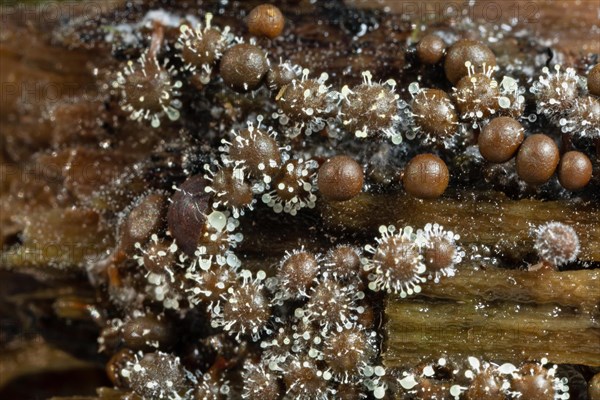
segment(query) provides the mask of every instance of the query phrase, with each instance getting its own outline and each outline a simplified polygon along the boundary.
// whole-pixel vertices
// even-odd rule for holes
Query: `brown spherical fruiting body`
[[[244,43],[232,46],[223,55],[220,66],[220,73],[225,84],[237,92],[246,92],[258,88],[269,69],[269,63],[263,50],[254,45]]]
[[[588,92],[593,95],[600,96],[600,64],[596,64],[588,74],[587,78]]]
[[[576,151],[569,151],[562,156],[559,165],[558,172],[559,182],[565,189],[573,191],[584,188],[591,180],[593,169],[590,159],[583,153]]]
[[[580,244],[578,236],[576,232],[571,226],[558,222],[550,222],[539,227],[534,231],[535,235],[535,240],[534,247],[538,254],[541,260],[555,267],[557,267],[576,260],[580,250]]]
[[[553,175],[558,165],[560,156],[558,148],[553,139],[546,135],[542,134],[534,134],[525,139],[518,152],[516,159],[516,167],[519,177],[524,181],[533,185],[538,185],[547,182]]]
[[[197,283],[195,288],[190,289],[191,294],[190,299],[194,304],[203,301],[208,304],[217,302],[227,291],[231,287],[235,284],[236,277],[230,268],[220,267],[201,272],[199,276],[194,279]]]
[[[151,241],[148,246],[143,249],[142,263],[147,271],[158,274],[163,274],[175,263],[176,259],[174,253],[170,249],[171,244],[163,241]]]
[[[319,263],[315,255],[309,252],[301,250],[291,254],[284,259],[277,274],[280,285],[285,298],[297,298],[306,297],[309,288],[315,285],[320,268]]]
[[[341,245],[331,250],[328,254],[324,264],[327,269],[328,274],[337,280],[344,282],[360,279],[361,271],[361,261],[359,253],[356,248],[348,245]]]
[[[266,82],[269,89],[275,92],[279,91],[283,87],[291,83],[294,79],[298,78],[298,73],[294,66],[288,62],[287,62],[271,67],[268,73],[267,72]]]
[[[361,368],[369,364],[375,353],[372,340],[369,336],[370,333],[360,326],[354,326],[349,329],[345,329],[338,332],[333,332],[327,340],[323,350],[323,358],[335,375],[345,377],[359,375]]]
[[[347,286],[343,286],[339,283],[332,280],[327,280],[318,284],[310,293],[310,299],[306,306],[305,313],[307,320],[327,329],[334,329],[338,324],[341,326],[355,317],[352,313],[356,308],[351,294]]]
[[[281,152],[275,138],[267,133],[258,129],[247,129],[240,132],[233,141],[229,149],[229,155],[231,159],[242,163],[248,170],[251,177],[258,178],[264,176],[268,176],[273,177],[278,173],[281,167]]]
[[[164,317],[160,318],[152,315],[144,315],[132,319],[126,322],[121,328],[123,341],[128,348],[135,350],[142,350],[165,346],[172,342],[173,336],[173,329],[170,323]]]
[[[476,375],[466,391],[466,398],[469,400],[506,400],[506,394],[502,387],[503,383],[502,378],[493,372],[492,368],[487,368]]]
[[[188,389],[189,385],[184,369],[177,357],[168,353],[156,352],[145,354],[139,361],[132,363],[128,363],[126,370],[130,387],[139,395],[145,398],[160,399],[167,399],[175,397],[176,394],[180,396],[184,394]]]
[[[271,316],[271,309],[270,302],[265,293],[264,285],[253,282],[246,282],[244,284],[229,288],[225,296],[226,300],[222,304],[221,309],[222,315],[219,316],[220,321],[216,326],[222,326],[232,334],[236,334],[238,339],[241,335],[248,335],[252,336],[253,340],[257,340],[260,334],[266,326]]]
[[[135,361],[135,355],[133,351],[129,349],[123,348],[113,355],[107,363],[106,366],[106,371],[107,375],[113,384],[114,385],[119,388],[127,388],[128,386],[127,380],[122,376],[121,371],[129,364]]]
[[[450,267],[454,264],[455,255],[457,250],[456,245],[446,238],[444,237],[435,237],[425,248],[423,252],[423,260],[428,272],[434,273]]]
[[[441,60],[444,55],[446,51],[446,45],[444,41],[438,36],[434,34],[428,34],[421,39],[417,45],[416,49],[417,51],[417,55],[420,61],[425,64],[437,64]]]
[[[309,79],[301,81],[294,80],[289,84],[283,87],[276,98],[276,103],[283,113],[294,121],[305,123],[312,121],[316,118],[328,116],[334,108],[330,95],[329,87],[315,79]]]
[[[455,107],[447,93],[438,89],[422,89],[417,93],[412,102],[412,112],[417,126],[429,135],[435,138],[445,138],[453,135],[458,130],[458,118],[456,112]]]
[[[278,400],[281,396],[281,390],[279,378],[274,372],[266,370],[262,365],[250,364],[244,365],[244,370],[242,373],[242,378],[244,385],[242,397],[243,399],[254,400]]]
[[[412,196],[422,199],[435,199],[441,196],[445,191],[448,186],[450,177],[448,169],[444,161],[437,156],[432,154],[420,154],[411,159],[405,168],[402,180],[405,190]]]
[[[307,358],[300,358],[293,360],[286,365],[283,378],[288,394],[297,399],[313,399],[328,398],[327,396],[331,391],[328,387],[328,381],[324,379],[321,372],[315,362]]]
[[[480,42],[468,39],[462,39],[457,42],[448,49],[445,60],[444,66],[446,77],[451,83],[456,84],[462,78],[468,74],[468,70],[464,63],[468,61],[476,68],[481,69],[485,64],[485,67],[496,67],[496,58],[493,52],[484,44]]]
[[[183,61],[200,69],[204,64],[211,65],[215,63],[224,51],[226,46],[226,40],[225,40],[222,32],[214,28],[210,28],[202,30],[201,35],[188,35],[187,41],[184,37],[180,41],[184,43],[181,50],[181,57]]]
[[[257,36],[262,36],[273,39],[281,34],[285,25],[285,18],[279,8],[271,4],[263,4],[252,9],[248,16],[247,24],[250,34]]]
[[[500,96],[497,82],[488,76],[482,73],[462,77],[454,89],[454,95],[459,113],[463,119],[476,120],[487,118],[496,113],[499,108],[499,104],[498,100]]]
[[[253,201],[253,195],[252,190],[249,184],[244,178],[243,171],[230,167],[225,167],[216,172],[212,178],[211,188],[215,191],[215,201],[223,204],[228,207],[242,209],[251,205]]]
[[[520,393],[520,398],[534,400],[550,400],[555,398],[556,391],[554,387],[553,378],[549,376],[547,371],[541,366],[537,364],[524,364],[520,370],[522,374],[519,377],[512,380],[511,387],[512,392]]]
[[[478,138],[479,149],[482,156],[487,160],[494,163],[502,163],[507,161],[513,157],[524,139],[524,127],[516,120],[509,117],[497,117],[492,120],[484,128]]]
[[[167,220],[170,233],[174,237],[179,248],[188,256],[192,257],[204,232],[204,228],[206,221],[206,215],[209,210],[211,202],[211,196],[206,193],[207,181],[202,175],[194,175],[186,180],[175,193],[173,200],[169,207],[167,215]]]
[[[318,188],[322,196],[329,200],[338,201],[344,201],[349,200],[361,193],[364,181],[364,174],[361,166],[354,160],[350,157],[342,155],[333,157],[325,162],[320,168],[318,174]]]
[[[342,102],[342,122],[345,129],[361,138],[372,136],[383,133],[390,135],[394,129],[394,125],[398,118],[398,95],[394,93],[395,82],[391,81],[389,85],[385,85],[371,82],[372,78],[370,72],[363,72],[365,83],[354,87],[350,90],[346,88],[342,90],[346,100]]]

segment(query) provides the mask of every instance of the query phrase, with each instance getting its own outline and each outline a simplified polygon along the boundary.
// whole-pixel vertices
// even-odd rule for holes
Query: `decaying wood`
[[[532,199],[512,200],[499,193],[489,193],[485,194],[469,193],[459,193],[432,201],[419,200],[403,193],[378,195],[364,194],[346,202],[331,202],[324,205],[322,214],[329,225],[340,230],[348,230],[360,232],[372,232],[372,236],[376,236],[380,225],[410,226],[421,228],[428,223],[438,223],[460,235],[462,245],[475,244],[493,246],[499,245],[507,249],[522,249],[533,251],[532,227],[552,221],[558,221],[571,225],[579,235],[581,243],[580,260],[600,262],[600,207],[592,202],[556,201],[543,201]]]

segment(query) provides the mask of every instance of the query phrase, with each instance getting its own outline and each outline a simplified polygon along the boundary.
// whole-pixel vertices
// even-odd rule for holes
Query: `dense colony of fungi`
[[[108,80],[109,97],[136,128],[160,136],[163,128],[185,131],[207,95],[216,103],[202,109],[202,119],[210,114],[207,138],[194,137],[194,146],[161,144],[165,160],[153,174],[169,173],[174,151],[180,153],[186,168],[159,191],[152,187],[133,203],[120,226],[120,246],[103,261],[107,278],[93,283],[106,292],[113,309],[103,324],[98,342],[102,352],[110,357],[106,371],[122,399],[224,400],[229,399],[453,399],[482,400],[569,399],[569,384],[545,358],[516,365],[471,357],[441,358],[399,368],[384,368],[382,357],[384,338],[383,299],[418,299],[428,288],[456,278],[465,264],[478,264],[483,257],[477,246],[461,243],[462,231],[446,223],[442,227],[433,215],[423,225],[400,226],[393,220],[373,231],[327,236],[328,246],[303,241],[286,250],[270,243],[280,257],[250,264],[253,243],[268,239],[250,237],[253,226],[280,220],[292,231],[298,221],[311,220],[321,204],[360,208],[372,194],[405,195],[416,205],[440,202],[471,184],[481,191],[510,187],[503,195],[511,198],[568,199],[598,191],[597,160],[592,153],[600,138],[599,66],[583,71],[560,66],[544,67],[534,80],[510,75],[504,61],[482,41],[431,31],[407,45],[417,54],[410,67],[419,70],[419,78],[401,88],[401,71],[382,77],[366,69],[332,75],[311,64],[299,65],[274,52],[273,43],[286,40],[287,24],[281,11],[273,5],[260,5],[244,16],[250,36],[234,26],[220,26],[218,14],[189,9],[190,15],[169,14],[152,22],[149,43],[141,41],[126,53],[128,58]],[[538,264],[517,266],[524,270],[577,268],[581,245],[577,227],[559,221],[532,226],[527,257],[537,257]],[[173,333],[185,330],[180,341]]]

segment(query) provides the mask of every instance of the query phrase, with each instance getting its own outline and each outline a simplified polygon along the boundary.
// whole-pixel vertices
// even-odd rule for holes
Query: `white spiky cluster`
[[[325,84],[330,77],[326,72],[322,73],[318,79],[308,79],[310,72],[306,67],[302,72],[300,80],[295,79],[289,84],[282,88],[276,97],[276,101],[281,102],[285,102],[287,98],[296,97],[286,105],[294,110],[295,116],[287,115],[281,109],[278,116],[281,125],[287,127],[287,135],[294,138],[303,132],[307,135],[322,131],[330,122],[329,115],[336,111],[339,100],[339,94],[335,91],[331,90],[331,85]],[[302,104],[309,101],[311,105]],[[294,97],[289,94],[294,92]]]
[[[310,290],[309,299],[305,306],[295,310],[295,316],[301,319],[304,324],[315,324],[321,327],[324,333],[327,333],[337,325],[345,326],[357,319],[364,311],[364,307],[360,306],[360,301],[364,299],[365,294],[351,285],[343,285],[331,279],[325,273],[324,276],[317,285]],[[332,314],[331,310],[337,310],[337,314]]]
[[[470,104],[472,109],[461,114],[460,117],[464,120],[471,121],[474,129],[480,126],[484,121],[488,119],[487,114],[494,116],[498,110],[494,107],[490,107],[476,98],[482,89],[477,86],[483,84],[483,82],[478,82],[478,77],[484,76],[490,79],[489,88],[500,91],[498,82],[493,77],[494,67],[488,66],[484,63],[482,66],[482,70],[481,74],[477,74],[474,66],[470,61],[466,61],[465,66],[468,72],[467,76],[461,79],[470,79],[471,86],[462,92],[455,87],[453,91],[454,98],[459,105],[459,110],[461,102]],[[495,98],[495,105],[503,102],[509,109],[510,105],[506,103],[506,100],[510,101],[507,96],[499,96]]]
[[[230,216],[228,212],[212,211],[206,218],[206,222],[204,230],[205,234],[195,252],[193,258],[184,260],[187,264],[187,272],[194,272],[200,270],[207,271],[212,265],[227,266],[235,270],[242,264],[234,252],[238,244],[243,241],[243,234],[235,232],[239,226],[239,219]],[[211,250],[215,248],[219,249],[215,254]]]
[[[265,134],[277,142],[278,133],[272,126],[262,127],[262,122],[265,118],[261,115],[256,116],[256,127],[252,121],[246,121],[247,128],[246,129],[249,133],[249,137],[243,137],[240,131],[232,131],[233,138],[229,141],[225,139],[221,140],[222,145],[218,148],[222,155],[222,160],[225,165],[239,165],[241,168],[247,164],[247,160],[233,160],[230,153],[231,148],[234,143],[242,148],[251,146],[253,142],[257,140],[259,134]],[[261,193],[269,188],[275,176],[269,175],[266,171],[269,169],[279,169],[281,164],[289,160],[288,147],[284,146],[279,146],[279,150],[281,155],[281,163],[273,159],[269,159],[258,164],[258,170],[265,171],[261,176],[255,177],[251,175],[249,168],[245,168],[247,178],[253,178],[256,180],[252,182],[252,188],[255,193]]]
[[[221,328],[228,333],[235,336],[236,340],[240,340],[242,336],[249,335],[253,341],[258,341],[262,334],[269,334],[272,332],[269,328],[267,322],[261,318],[254,318],[250,312],[246,312],[242,315],[238,314],[247,311],[261,307],[267,309],[270,317],[270,302],[264,294],[266,290],[264,283],[266,276],[265,271],[259,271],[254,278],[252,272],[243,269],[239,274],[240,279],[240,284],[235,287],[230,287],[225,294],[221,296],[222,301],[219,302],[211,308],[211,326],[214,328]],[[230,307],[233,313],[237,314],[237,318],[229,318],[229,315],[224,311],[225,307]]]
[[[171,77],[175,72],[173,67],[166,69],[159,64],[158,60],[147,51],[141,55],[137,61],[128,61],[123,70],[118,72],[116,77],[112,84],[113,89],[118,90],[121,98],[120,103],[121,109],[129,114],[130,119],[137,121],[150,121],[152,127],[157,128],[161,125],[161,119],[166,115],[171,122],[179,119],[182,103],[178,98],[180,94],[179,90],[182,86],[182,82],[178,80],[173,81]],[[145,97],[149,92],[158,92],[158,108]]]
[[[424,133],[423,140],[426,143],[433,143],[439,141],[439,136],[431,134],[425,131],[417,121],[428,118],[428,115],[416,114],[414,108],[405,103],[400,102],[400,112],[402,115],[401,121],[406,121],[406,138],[412,140],[419,134]],[[425,106],[430,104],[427,102],[441,101],[452,113],[456,113],[456,108],[452,101],[448,98],[442,98],[438,99],[435,95],[422,99],[416,97],[426,89],[420,87],[419,82],[413,82],[408,85],[408,90],[413,100],[413,105],[416,101],[419,105],[421,100],[425,102]],[[446,147],[452,147],[454,136],[451,131],[446,128],[442,131],[443,142]],[[450,113],[446,113],[445,117],[446,121],[445,125],[452,126],[460,125],[458,122],[454,121]]]
[[[178,289],[181,285],[181,283],[176,275],[177,272],[175,263],[178,250],[177,244],[172,243],[164,248],[157,251],[152,251],[152,249],[163,244],[156,234],[152,234],[149,244],[150,248],[145,248],[139,243],[135,243],[135,247],[139,253],[134,255],[133,259],[137,261],[138,265],[146,267],[145,277],[147,282],[146,291],[150,298],[158,302],[161,302],[166,309],[178,309],[181,300],[181,296]],[[162,271],[153,271],[144,263],[160,263]]]
[[[504,76],[499,84],[500,96],[498,99],[499,112],[503,114],[507,114],[515,118],[521,115],[525,106],[525,99],[524,94],[526,91],[525,87],[519,85],[519,82],[515,79],[509,76]]]
[[[180,391],[183,384],[189,380],[193,380],[193,375],[182,366],[179,357],[172,356],[171,354],[158,351],[159,352],[146,354],[139,352],[135,354],[132,360],[127,362],[120,372],[120,374],[138,394],[141,394],[144,399],[170,400],[188,400],[192,395],[192,389],[188,389],[185,393]],[[185,387],[190,387],[186,383]]]
[[[572,106],[567,112],[565,116],[558,121],[559,126],[563,132],[579,137],[596,138],[600,138],[600,102],[595,96],[583,96],[575,99]]]
[[[203,176],[213,185],[206,185],[205,192],[213,194],[214,201],[212,205],[213,209],[219,209],[226,208],[231,210],[233,218],[238,218],[245,213],[245,209],[253,211],[256,200],[253,196],[249,203],[243,205],[233,204],[231,198],[237,194],[230,192],[247,185],[249,190],[251,190],[246,179],[245,166],[240,162],[234,162],[225,167],[215,161],[213,164],[217,170],[212,169],[210,164],[205,164],[204,169],[208,172]],[[217,188],[213,181],[218,178],[230,180],[232,184],[224,188]]]
[[[441,277],[454,277],[456,270],[456,266],[461,262],[465,255],[464,251],[456,242],[460,239],[460,235],[454,233],[448,230],[444,230],[444,227],[436,223],[433,224],[427,223],[424,228],[417,231],[417,235],[423,251],[435,249],[436,242],[442,242],[454,248],[454,251],[449,264],[439,270],[433,271],[428,271],[428,278],[433,279],[435,283],[438,283]]]
[[[563,70],[560,65],[555,65],[552,72],[547,66],[542,69],[542,74],[536,82],[530,87],[530,92],[535,95],[537,102],[537,113],[546,116],[552,123],[557,123],[559,120],[572,105],[583,85],[582,79],[573,68],[567,68]]]
[[[379,229],[381,237],[375,239],[377,243],[376,247],[369,245],[365,246],[365,251],[372,256],[368,258],[363,258],[364,269],[369,272],[369,289],[376,291],[385,291],[398,294],[403,298],[421,291],[420,284],[425,282],[425,267],[419,247],[420,243],[417,236],[413,231],[412,227],[408,226],[399,232],[393,225],[385,226],[381,225]]]
[[[314,208],[317,198],[314,192],[316,188],[313,181],[318,165],[316,161],[312,160],[305,160],[301,158],[299,159],[291,160],[282,167],[282,174],[272,182],[275,189],[262,195],[262,201],[270,207],[277,213],[285,212],[295,216],[299,210],[306,207],[310,208]]]
[[[234,42],[234,37],[230,31],[230,27],[226,26],[222,31],[219,27],[212,26],[211,22],[213,18],[213,13],[207,13],[205,17],[205,22],[203,26],[200,22],[193,28],[186,24],[180,25],[180,34],[175,47],[179,50],[185,49],[190,52],[195,54],[199,57],[202,57],[202,54],[198,54],[198,45],[206,40],[206,36],[207,32],[218,32],[220,36],[218,43],[207,46],[205,44],[201,47],[210,47],[210,51],[214,51],[215,60],[222,58],[222,53],[219,47],[225,48],[230,46]],[[210,82],[211,76],[214,66],[213,64],[205,62],[199,65],[186,61],[180,56],[184,62],[183,70],[193,74],[198,74],[201,83],[206,84]]]
[[[560,222],[551,221],[534,229],[533,233],[535,237],[534,247],[540,257],[540,259],[547,262],[556,267],[572,262],[576,260],[580,250],[580,244],[578,236],[574,229],[570,226]]]
[[[342,104],[342,109],[340,113],[343,126],[355,127],[353,134],[358,138],[365,138],[374,136],[380,133],[391,139],[392,143],[399,144],[402,142],[402,136],[398,129],[398,125],[400,118],[398,114],[398,104],[399,96],[395,91],[397,81],[390,79],[383,83],[372,83],[372,75],[370,71],[362,72],[363,80],[363,84],[351,90],[346,84],[342,89],[338,96],[339,100]],[[357,102],[361,103],[369,100],[368,108],[361,104],[353,104],[353,102]],[[359,108],[363,113],[358,115],[353,112]],[[376,99],[372,98],[373,92],[377,92]]]
[[[514,364],[507,363],[500,365],[481,360],[472,356],[467,358],[468,369],[464,370],[453,367],[452,374],[457,378],[460,371],[471,385],[480,385],[476,378],[482,374],[486,376],[485,382],[492,378],[496,381],[498,394],[508,399],[525,400],[522,393],[516,390],[514,386],[525,376],[535,376],[536,387],[545,381],[552,382],[552,393],[539,393],[544,396],[549,395],[555,400],[566,400],[570,398],[567,378],[556,378],[557,365],[547,368],[542,367],[548,363],[548,359],[543,359],[538,363],[531,364],[533,368],[527,371],[524,370],[525,366],[518,368]],[[408,394],[418,394],[422,390],[421,383],[435,378],[437,368],[449,368],[448,362],[445,358],[441,358],[435,363],[427,364],[422,367],[419,372],[413,371],[404,371],[397,380],[401,388]],[[457,400],[462,399],[471,386],[463,386],[459,384],[452,384],[448,390],[448,396]],[[478,394],[480,390],[493,390],[489,386],[484,388],[478,387],[476,391]],[[544,386],[539,386],[540,390]]]

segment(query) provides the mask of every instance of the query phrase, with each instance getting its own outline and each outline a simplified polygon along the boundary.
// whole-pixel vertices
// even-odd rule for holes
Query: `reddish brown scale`
[[[237,92],[247,92],[258,88],[269,69],[269,65],[264,51],[255,45],[247,44],[239,44],[233,46],[226,51],[223,56],[220,65],[220,73],[225,84]]]
[[[121,227],[121,239],[120,244],[121,248],[132,249],[135,243],[145,244],[152,234],[160,232],[164,224],[166,211],[166,200],[164,196],[159,194],[152,194],[147,196],[135,207],[131,211]]]
[[[285,371],[283,378],[289,396],[290,394],[294,399],[303,400],[327,398],[326,395],[331,392],[327,381],[322,376],[321,372],[315,363],[311,360],[307,358],[299,358],[291,361],[285,367]]]
[[[478,138],[479,149],[482,156],[487,160],[494,163],[502,163],[507,161],[513,157],[524,139],[524,127],[516,120],[509,117],[497,117],[492,120],[484,128]]]
[[[457,42],[448,49],[445,60],[444,67],[446,76],[451,83],[456,84],[462,78],[468,74],[468,70],[464,62],[469,61],[479,71],[484,65],[487,67],[496,67],[496,58],[493,52],[484,44],[480,42],[468,39],[462,39]]]
[[[417,55],[420,61],[425,64],[437,64],[443,57],[446,51],[446,45],[444,41],[438,36],[434,34],[428,34],[421,39],[417,45],[416,49],[417,51]]]
[[[565,189],[573,191],[582,189],[589,183],[592,177],[593,167],[589,158],[583,153],[576,151],[569,151],[562,156],[559,165],[558,172],[559,182]]]
[[[319,263],[314,254],[304,251],[299,251],[292,254],[283,261],[277,275],[281,288],[284,293],[285,297],[299,298],[305,296],[310,288],[316,284],[316,279],[320,271]]]
[[[541,366],[537,364],[525,364],[520,369],[520,376],[512,380],[511,385],[511,391],[521,393],[519,398],[531,400],[551,400],[555,399],[555,392],[553,378],[548,376],[548,372]]]
[[[211,196],[204,191],[208,183],[202,175],[194,175],[186,180],[175,193],[167,214],[167,220],[170,233],[174,237],[179,248],[188,256],[192,257],[205,230],[206,216],[211,203],[212,205]]]
[[[444,138],[449,137],[456,133],[458,126],[458,118],[452,101],[446,92],[436,89],[422,89],[417,93],[412,102],[412,110],[416,125],[427,134],[437,138]]]
[[[243,162],[252,177],[257,178],[264,175],[273,176],[277,174],[281,167],[281,152],[275,139],[270,135],[258,129],[251,131],[247,129],[240,132],[239,136],[232,143],[229,149],[229,155],[232,160]]]
[[[242,396],[243,399],[254,400],[276,400],[280,399],[282,390],[279,378],[275,373],[268,370],[261,365],[251,364],[246,364],[242,373],[242,379],[244,384]]]
[[[318,174],[318,187],[321,195],[327,199],[335,201],[344,201],[349,200],[361,193],[364,181],[363,167],[350,157],[341,155],[333,157],[326,161],[320,168]]]
[[[250,205],[253,200],[253,195],[252,190],[249,184],[244,178],[242,174],[235,175],[234,167],[225,167],[216,172],[212,179],[211,186],[216,194],[215,201],[223,202],[228,207],[242,209]]]
[[[126,322],[121,329],[123,341],[128,348],[135,350],[146,350],[154,348],[163,348],[172,343],[174,336],[173,328],[164,316],[144,315],[132,319]]]
[[[127,380],[122,376],[121,371],[129,364],[135,361],[135,356],[133,351],[127,348],[123,348],[113,355],[107,363],[106,366],[106,371],[108,378],[112,381],[113,385],[119,388],[127,388],[128,384]]]
[[[462,77],[456,86],[454,94],[456,100],[458,111],[462,118],[471,120],[484,119],[489,117],[497,112],[500,109],[498,100],[500,95],[497,82],[488,76],[482,73]]]
[[[253,36],[262,36],[273,39],[279,36],[283,31],[285,24],[285,18],[279,8],[271,4],[263,4],[256,7],[249,13],[247,23],[249,31]]]
[[[349,329],[345,329],[340,332],[335,331],[327,338],[323,351],[323,357],[328,366],[337,376],[350,377],[360,375],[361,368],[369,364],[375,354],[374,347],[368,332],[362,326],[355,326]]]
[[[530,184],[535,185],[543,184],[551,178],[554,173],[559,162],[559,150],[553,139],[546,135],[542,134],[534,134],[525,139],[519,150],[516,159],[516,167],[519,177],[524,181]]]
[[[600,96],[600,64],[596,64],[588,74],[587,79],[588,92],[593,95]]]
[[[445,191],[448,185],[450,175],[447,167],[443,160],[432,154],[422,154],[416,156],[406,165],[402,181],[405,189],[408,193],[415,197],[423,199],[434,199],[440,197]]]
[[[338,281],[345,282],[349,282],[359,280],[362,272],[360,256],[358,251],[354,247],[347,245],[342,245],[332,249],[329,253],[328,253],[325,264],[328,274]]]

